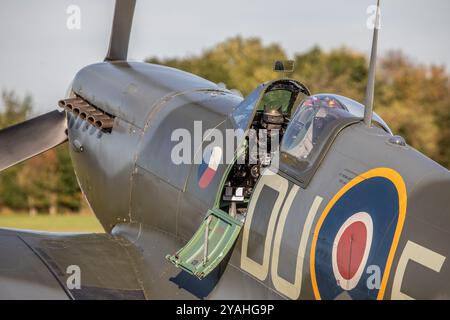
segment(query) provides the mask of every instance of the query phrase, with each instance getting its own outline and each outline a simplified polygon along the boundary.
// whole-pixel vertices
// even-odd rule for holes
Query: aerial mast
[[[375,86],[376,68],[377,57],[378,37],[380,25],[380,0],[378,0],[377,3],[376,16],[375,18],[374,29],[372,47],[369,70],[368,82],[366,90],[364,118],[364,123],[369,127],[371,126],[372,122],[373,111],[374,95]]]

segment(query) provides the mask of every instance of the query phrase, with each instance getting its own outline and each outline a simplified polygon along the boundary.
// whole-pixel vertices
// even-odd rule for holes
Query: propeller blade
[[[109,50],[107,55],[104,61],[125,61],[127,57],[129,42],[133,19],[134,12],[135,8],[136,0],[116,0],[115,9],[112,28],[110,42]]]
[[[45,114],[13,126],[0,130],[0,171],[5,169],[55,147],[67,141],[65,113],[56,110]]]
[[[376,13],[374,29],[372,47],[370,62],[369,70],[368,81],[366,92],[365,102],[364,123],[370,127],[372,122],[373,111],[374,95],[375,87],[376,67],[377,57],[378,37],[380,25],[380,0],[377,0],[377,9]]]

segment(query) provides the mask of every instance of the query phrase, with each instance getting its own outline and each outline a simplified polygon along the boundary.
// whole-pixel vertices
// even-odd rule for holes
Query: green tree
[[[24,165],[20,164],[4,171],[0,175],[0,207],[6,207],[17,210],[24,210],[28,209],[26,192],[23,190],[18,182],[18,175],[23,169]],[[25,98],[21,99],[12,91],[2,91],[2,99],[3,103],[0,115],[0,128],[4,128],[14,124],[25,120],[29,115],[32,109],[32,101],[31,97],[27,95]]]
[[[155,58],[146,59],[147,62],[162,64],[193,73],[217,83],[224,83],[229,89],[238,88],[244,95],[248,94],[261,83],[273,78],[272,63],[278,59],[286,59],[286,54],[282,48],[277,44],[263,45],[260,39],[254,38],[244,39],[238,36],[227,40],[210,49],[206,50],[199,56],[192,56],[180,59],[166,59],[162,60]]]
[[[442,155],[447,147],[440,142],[443,131],[449,125],[445,123],[445,113],[449,113],[449,92],[448,77],[444,69],[433,66],[426,66],[415,63],[399,51],[392,51],[381,59],[379,76],[377,81],[376,110],[387,122],[396,133],[405,137],[408,143],[445,166],[449,165],[448,160]],[[448,134],[445,139],[449,138]]]
[[[326,92],[338,93],[349,97],[359,101],[363,99],[365,90],[366,80],[368,74],[367,61],[364,55],[353,51],[347,48],[336,49],[329,52],[323,52],[319,47],[315,47],[304,53],[295,56],[296,68],[293,77],[298,79],[306,84],[313,93]]]
[[[50,150],[42,154],[27,161],[17,177],[20,186],[25,192],[27,196],[27,202],[29,213],[34,216],[37,212],[48,212],[54,216],[58,211],[57,204],[57,183],[58,179],[57,166],[57,159],[55,150]]]
[[[82,196],[76,177],[74,173],[74,169],[72,163],[67,146],[61,146],[56,149],[57,160],[58,164],[58,180],[57,185],[58,193],[58,197],[57,199],[59,207],[69,211],[79,211],[82,206]]]
[[[25,120],[29,115],[32,110],[32,100],[30,96],[26,94],[25,98],[21,99],[16,95],[14,91],[3,91],[2,94],[3,106],[2,111],[0,114],[0,128],[4,128],[8,126],[12,125]]]
[[[81,208],[82,200],[81,193],[73,169],[67,146],[61,146],[6,170],[0,174],[0,206],[20,211],[27,211],[32,214],[39,212],[48,212],[52,214],[62,211],[77,211]],[[7,91],[2,93],[3,107],[0,114],[0,123],[2,128],[24,121],[28,118],[32,109],[32,100],[28,95],[21,100],[13,91]]]

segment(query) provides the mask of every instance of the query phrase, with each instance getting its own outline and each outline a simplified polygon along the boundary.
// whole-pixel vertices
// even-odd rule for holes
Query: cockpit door
[[[200,279],[202,279],[215,269],[232,248],[242,228],[243,222],[232,217],[219,209],[213,209],[208,211],[207,215],[200,227],[188,243],[181,249],[173,255],[168,255],[166,258],[176,266],[191,274],[196,276]]]

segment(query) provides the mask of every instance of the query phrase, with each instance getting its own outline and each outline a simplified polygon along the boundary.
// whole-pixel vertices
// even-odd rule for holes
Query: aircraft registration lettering
[[[268,274],[269,266],[270,250],[276,221],[283,201],[286,195],[288,188],[288,181],[280,176],[276,175],[271,176],[263,175],[260,182],[256,187],[253,196],[256,200],[250,202],[245,224],[244,225],[241,255],[241,268],[252,274],[260,280],[265,280]],[[279,193],[272,210],[268,224],[263,249],[263,258],[261,264],[248,257],[248,247],[251,223],[255,212],[255,207],[264,186],[271,188]]]
[[[446,258],[446,257],[420,245],[414,242],[409,240],[406,245],[401,255],[400,259],[398,263],[393,282],[392,287],[391,299],[396,300],[413,300],[414,298],[402,292],[401,289],[407,265],[409,261],[413,261],[422,265],[436,272],[440,272]]]
[[[241,268],[263,281],[267,278],[269,269],[269,261],[271,253],[271,249],[273,244],[273,251],[270,266],[272,283],[277,291],[292,299],[298,299],[301,292],[303,268],[309,236],[318,210],[323,200],[320,196],[316,196],[311,206],[305,221],[301,235],[298,251],[294,277],[294,283],[292,283],[278,274],[278,270],[282,238],[284,231],[287,218],[292,206],[292,204],[298,193],[300,188],[295,184],[287,194],[289,183],[285,178],[277,175],[263,175],[256,188],[249,209],[244,227],[241,255]],[[273,207],[268,225],[263,248],[264,251],[262,264],[255,261],[248,256],[249,236],[251,224],[255,213],[255,208],[262,190],[266,186],[278,191],[277,201]],[[284,199],[285,202],[282,208],[280,207]]]
[[[271,275],[273,284],[276,290],[282,293],[292,299],[297,299],[300,297],[302,282],[302,277],[308,241],[312,226],[320,205],[324,199],[319,196],[316,196],[306,218],[301,235],[297,256],[294,279],[294,283],[290,282],[278,275],[279,256],[281,245],[281,241],[284,230],[286,219],[291,207],[293,198],[295,197],[298,186],[294,186],[293,190],[290,193],[281,213],[275,235],[271,271]]]

